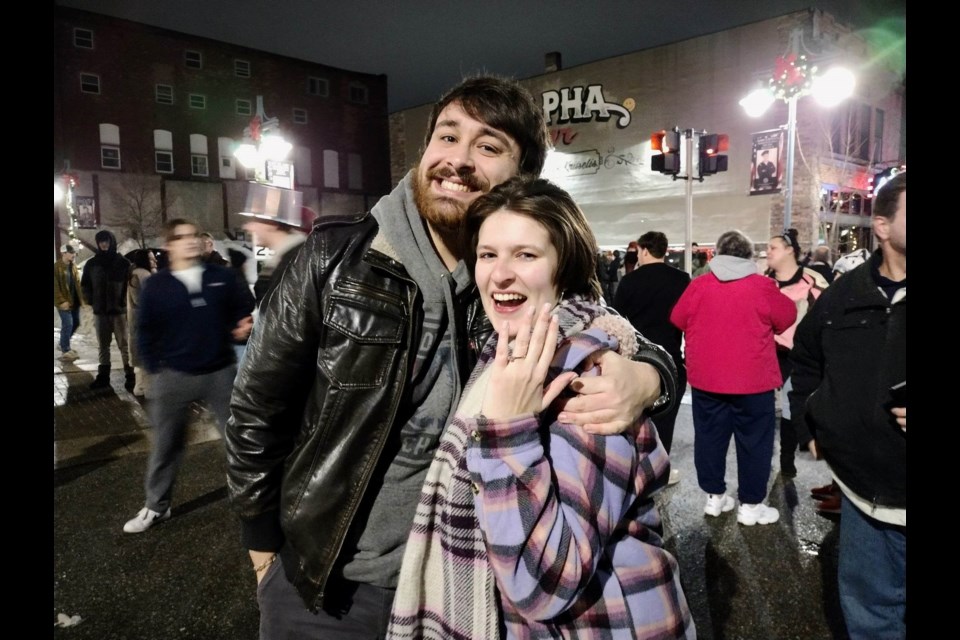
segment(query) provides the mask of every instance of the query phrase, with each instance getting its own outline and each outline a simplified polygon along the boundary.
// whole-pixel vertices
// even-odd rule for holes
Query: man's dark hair
[[[668,246],[668,239],[664,233],[656,231],[649,231],[642,235],[638,240],[638,244],[641,249],[646,249],[654,258],[661,259],[665,256]]]
[[[549,145],[549,136],[541,106],[537,104],[530,92],[514,80],[493,76],[478,76],[467,79],[444,95],[433,107],[426,132],[423,149],[429,146],[440,112],[452,103],[457,103],[471,118],[510,135],[520,148],[519,173],[538,178],[543,167]]]
[[[747,236],[738,230],[732,230],[723,233],[718,239],[716,243],[716,253],[719,255],[726,255],[748,259],[752,259],[754,255],[753,243]]]
[[[580,294],[594,301],[599,300],[602,291],[596,272],[598,246],[593,233],[583,213],[566,191],[545,179],[535,179],[528,176],[517,176],[496,187],[473,202],[466,213],[464,231],[465,260],[471,272],[475,269],[480,228],[488,217],[501,210],[527,216],[545,228],[558,256],[558,267],[553,281],[563,295]]]
[[[182,225],[192,225],[199,233],[199,228],[195,222],[184,218],[173,218],[173,219],[166,221],[163,226],[164,236],[166,242],[172,242],[176,227]]]
[[[895,217],[898,206],[900,194],[906,190],[906,171],[899,173],[883,185],[876,195],[873,204],[872,215],[882,217],[892,221]]]

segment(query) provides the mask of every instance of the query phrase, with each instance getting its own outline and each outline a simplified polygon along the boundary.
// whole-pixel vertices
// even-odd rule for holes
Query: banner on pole
[[[751,173],[749,195],[762,195],[780,193],[783,180],[785,164],[785,133],[783,128],[753,133]]]
[[[77,224],[78,228],[91,229],[97,228],[97,221],[95,201],[95,197],[83,196],[77,196],[74,200]]]

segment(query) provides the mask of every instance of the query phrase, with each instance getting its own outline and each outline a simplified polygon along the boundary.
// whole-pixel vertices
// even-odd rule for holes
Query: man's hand
[[[239,321],[236,326],[231,332],[233,339],[239,342],[247,339],[251,333],[253,325],[253,321],[252,316],[246,316]]]
[[[622,433],[638,421],[645,409],[651,406],[661,394],[659,373],[652,365],[631,360],[613,352],[605,351],[593,361],[600,367],[601,376],[578,378],[569,385],[577,393],[577,397],[559,400],[561,411],[558,418],[561,422],[580,425],[590,434],[607,435]]]
[[[896,417],[896,420],[901,429],[905,432],[906,430],[906,411],[907,411],[905,407],[896,407],[891,409],[891,413]]]
[[[821,459],[819,453],[816,441],[812,439],[808,444],[808,449],[814,458],[817,460]]]

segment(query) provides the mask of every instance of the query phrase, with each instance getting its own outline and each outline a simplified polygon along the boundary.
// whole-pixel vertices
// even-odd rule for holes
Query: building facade
[[[98,228],[114,230],[120,241],[141,234],[153,239],[164,219],[181,216],[197,220],[201,227],[220,238],[241,234],[243,219],[235,214],[243,208],[247,182],[253,175],[232,155],[257,111],[257,99],[261,96],[265,115],[279,120],[279,132],[294,146],[288,159],[293,164],[295,187],[303,193],[303,203],[321,215],[366,210],[391,189],[388,150],[387,77],[358,73],[56,5],[54,11],[54,179],[74,178],[73,200],[55,205],[54,247],[67,240],[72,216],[79,221],[73,235],[89,248]]]
[[[810,10],[559,71],[558,54],[547,55],[547,73],[521,81],[542,102],[554,143],[543,174],[569,191],[584,210],[602,248],[622,248],[648,230],[664,231],[672,244],[686,244],[686,181],[651,170],[651,133],[674,127],[729,135],[728,170],[692,183],[693,220],[691,242],[710,246],[723,231],[739,228],[760,245],[784,229],[784,190],[753,190],[759,155],[754,143],[759,132],[785,129],[788,106],[780,100],[761,118],[749,118],[738,103],[751,90],[774,75],[777,58],[784,55],[798,29],[811,60],[825,69],[827,63],[842,62],[858,76],[854,96],[830,110],[821,109],[811,97],[799,98],[791,226],[798,229],[804,250],[822,243],[830,245],[836,254],[871,245],[869,203],[870,178],[883,168],[905,162],[905,76],[880,63],[863,37],[819,11]],[[391,160],[394,183],[416,160],[432,104],[390,114]],[[786,150],[780,147],[778,160],[783,165]]]

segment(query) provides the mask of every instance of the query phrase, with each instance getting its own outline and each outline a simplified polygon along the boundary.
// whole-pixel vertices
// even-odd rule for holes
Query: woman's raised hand
[[[506,320],[501,327],[495,358],[491,368],[491,375],[481,410],[484,416],[493,419],[504,419],[527,413],[540,411],[547,407],[571,381],[577,377],[573,371],[558,376],[545,390],[543,386],[556,350],[559,329],[557,317],[550,315],[551,306],[548,302],[538,312],[533,308],[521,318],[511,354],[509,347],[510,323]]]

